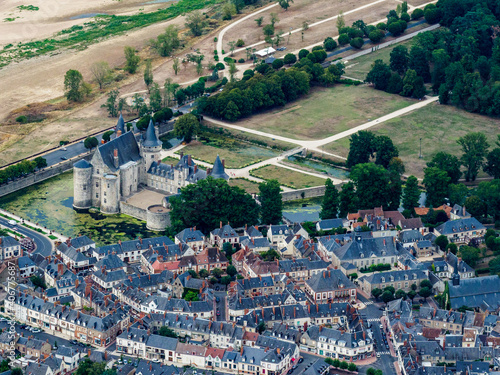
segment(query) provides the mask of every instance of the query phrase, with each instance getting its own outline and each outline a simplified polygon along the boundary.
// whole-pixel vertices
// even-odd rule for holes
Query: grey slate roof
[[[100,154],[103,161],[110,170],[114,172],[118,170],[119,167],[129,162],[136,162],[142,159],[139,151],[139,147],[133,132],[128,132],[98,147],[98,151]],[[115,167],[114,162],[114,149],[118,149],[118,168]]]
[[[246,247],[246,246],[250,249],[259,248],[263,248],[270,247],[270,245],[269,240],[265,237],[260,237],[249,239],[251,238],[246,237],[242,237],[241,239],[240,237],[240,243],[242,247]]]
[[[228,224],[227,224],[222,227],[223,228],[218,228],[212,231],[211,233],[216,236],[220,238],[227,238],[238,237],[238,235],[234,229]]]
[[[485,229],[484,225],[479,222],[476,218],[470,218],[455,220],[448,221],[438,226],[436,229],[438,232],[444,235],[451,235],[455,233],[458,233],[466,231],[477,230],[481,230]]]
[[[104,267],[109,271],[120,269],[121,269],[127,265],[116,255],[114,254],[110,254],[99,260],[94,266],[98,269],[102,269],[100,268]]]
[[[34,363],[30,362],[26,368],[25,370],[25,374],[30,375],[45,375],[51,371],[50,367],[48,365],[41,363],[43,364]]]
[[[353,259],[368,258],[373,257],[394,256],[398,255],[396,246],[392,237],[366,238],[356,235],[354,240],[347,243],[337,250],[333,251],[341,261],[349,261]]]
[[[204,241],[205,237],[201,231],[197,230],[194,228],[185,228],[185,229],[178,233],[175,237],[180,241],[185,243],[194,242]]]
[[[422,234],[417,230],[409,230],[401,232],[400,237],[401,242],[405,243],[416,242],[424,240],[424,238]]]
[[[337,218],[333,219],[328,219],[319,221],[317,224],[321,230],[325,231],[330,230],[334,228],[342,227],[343,225],[343,219],[340,219]]]
[[[335,329],[328,328],[316,326],[311,326],[307,331],[307,333],[312,340],[317,341],[322,337],[327,341],[324,342],[329,343],[329,342],[338,344],[343,342],[345,344],[343,346],[347,348],[356,348],[360,346],[359,342],[364,340],[367,343],[371,343],[371,339],[365,334],[365,338],[363,338],[363,331],[352,332],[342,331]]]
[[[154,147],[161,146],[162,142],[157,138],[154,125],[152,120],[151,118],[148,127],[146,131],[145,136],[143,143],[143,146],[148,147]]]
[[[18,267],[21,269],[27,268],[29,267],[36,266],[34,262],[27,256],[23,256],[23,257],[18,258]]]
[[[123,280],[127,278],[127,276],[123,270],[121,269],[113,271],[104,271],[104,272],[99,269],[99,270],[95,271],[93,275],[97,278],[107,283],[117,281]]]
[[[95,242],[85,235],[84,235],[71,239],[71,245],[76,248],[79,248],[90,245],[95,245]]]
[[[211,177],[216,178],[221,178],[227,180],[229,179],[229,177],[225,171],[224,167],[220,158],[218,154],[217,156],[214,163],[212,171],[210,174]]]
[[[331,264],[321,259],[315,260],[311,260],[308,258],[298,258],[300,259],[288,260],[290,259],[280,260],[279,262],[280,272],[284,273],[296,271],[301,270],[310,270],[325,269]]]
[[[426,279],[427,277],[426,273],[421,270],[408,270],[401,270],[384,272],[380,272],[373,273],[368,276],[361,276],[360,281],[366,281],[372,284],[377,284],[381,283],[394,282],[407,281],[411,282],[413,280]],[[384,279],[384,281],[381,280]]]
[[[20,246],[19,242],[14,238],[10,236],[2,236],[1,238],[0,236],[1,241],[0,244],[0,248],[19,246]]]
[[[121,113],[120,114],[119,119],[118,119],[116,127],[116,132],[121,131],[122,134],[126,133],[125,132],[125,125],[123,117]]]
[[[312,276],[306,283],[315,293],[324,292],[330,291],[342,288],[351,289],[356,287],[339,269],[327,270],[329,271],[320,272]]]
[[[460,280],[460,285],[453,285],[449,284],[449,290],[451,306],[452,308],[457,309],[464,305],[475,308],[481,306],[483,302],[495,309],[500,306],[500,278],[497,276],[487,276],[475,278],[465,279]]]
[[[199,168],[195,168],[195,164],[192,160],[189,155],[184,155],[175,166],[169,164],[159,163],[155,161],[151,165],[150,169],[148,170],[148,174],[152,174],[158,176],[164,177],[173,181],[174,177],[175,171],[182,171],[187,170],[187,176],[186,181],[191,183],[195,183],[207,177],[206,171]]]
[[[173,245],[174,243],[170,238],[166,236],[158,237],[126,241],[116,244],[108,245],[95,249],[94,251],[101,255],[105,255],[112,254],[114,251],[117,255],[126,252],[141,250],[146,250],[152,247],[157,247],[165,245]]]
[[[74,169],[75,168],[84,169],[91,168],[92,166],[87,160],[83,159],[82,159],[77,162],[73,164]]]

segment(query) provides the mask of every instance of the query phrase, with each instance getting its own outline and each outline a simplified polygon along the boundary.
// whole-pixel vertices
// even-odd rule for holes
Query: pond
[[[129,240],[139,237],[153,237],[162,235],[162,233],[147,230],[145,222],[126,215],[104,215],[100,213],[79,213],[72,209],[73,197],[73,172],[67,172],[37,184],[0,198],[0,204],[1,208],[67,236],[75,237],[79,235],[86,235],[93,239],[98,246],[116,243],[120,240]]]
[[[339,179],[344,180],[348,179],[349,175],[348,171],[335,167],[325,163],[320,162],[302,158],[298,158],[294,156],[289,156],[287,159],[295,163],[309,167],[313,169],[321,172],[325,172],[332,177]]]
[[[322,197],[317,197],[319,198],[314,198],[301,200],[291,201],[284,203],[283,210],[283,216],[291,222],[296,223],[300,223],[308,221],[319,221],[319,212],[321,211],[321,207]]]

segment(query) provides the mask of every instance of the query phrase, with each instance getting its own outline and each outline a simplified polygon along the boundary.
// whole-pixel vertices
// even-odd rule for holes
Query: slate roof
[[[356,235],[355,239],[352,241],[347,243],[337,250],[333,251],[341,261],[348,261],[355,259],[386,256],[385,257],[395,256],[398,255],[397,249],[393,237],[365,238]]]
[[[174,243],[168,236],[158,237],[148,238],[140,240],[140,239],[126,241],[116,244],[106,245],[99,248],[92,250],[97,253],[103,255],[108,255],[114,252],[117,254],[122,254],[125,252],[135,251],[139,250],[143,251],[148,249],[151,247],[157,247],[167,245],[174,245]]]
[[[484,225],[479,222],[476,218],[470,218],[455,220],[448,221],[435,228],[441,234],[446,235],[450,235],[466,231],[477,230],[481,230],[485,229]]]
[[[185,229],[178,233],[175,237],[181,242],[187,243],[191,242],[195,242],[204,241],[205,237],[203,233],[195,228],[185,228]]]
[[[21,269],[36,266],[34,262],[27,256],[23,256],[23,257],[18,258],[18,267]]]
[[[279,261],[280,271],[282,273],[298,271],[299,270],[312,270],[325,269],[331,264],[321,259],[315,260],[311,260],[308,258],[300,258],[291,260],[287,259]]]
[[[25,370],[25,374],[30,375],[45,375],[51,371],[50,367],[48,365],[41,363],[42,364],[30,362],[26,368]]]
[[[121,166],[130,162],[136,162],[141,160],[140,150],[133,132],[128,132],[98,147],[98,151],[100,154],[103,161],[112,172],[116,172],[119,168]],[[114,162],[114,149],[118,149],[118,168],[115,167]]]
[[[187,170],[187,176],[186,181],[190,183],[195,183],[206,178],[207,176],[206,171],[199,168],[195,168],[195,164],[192,160],[190,155],[184,155],[175,166],[169,164],[165,164],[160,162],[153,162],[148,170],[148,174],[164,177],[170,180],[174,180],[175,176],[175,171],[183,171]]]
[[[400,232],[400,241],[404,243],[416,242],[424,240],[424,238],[422,234],[417,230],[409,230],[405,231]]]
[[[120,113],[119,119],[118,119],[116,127],[116,132],[121,131],[122,134],[126,133],[125,132],[125,123],[122,114]]]
[[[100,269],[93,273],[94,276],[99,279],[106,283],[123,280],[127,278],[127,276],[123,270],[121,269],[113,271],[104,271],[104,272]]]
[[[10,236],[1,236],[0,239],[0,248],[11,247],[20,246],[19,242],[14,238]]]
[[[226,172],[221,160],[220,159],[219,155],[217,155],[217,156],[214,163],[213,168],[210,174],[211,177],[216,178],[221,178],[226,180],[230,179]]]
[[[234,229],[228,224],[227,224],[222,227],[223,228],[218,228],[212,231],[211,233],[216,236],[220,238],[227,238],[238,237],[238,235]]]
[[[433,246],[431,241],[427,240],[421,240],[416,244],[417,248],[421,248],[420,249],[424,248],[431,247]]]
[[[121,269],[127,265],[116,255],[114,254],[109,254],[97,262],[94,267],[99,270],[104,266],[106,270],[111,271],[119,269]]]
[[[79,248],[90,245],[90,246],[95,245],[95,242],[85,235],[84,235],[82,236],[81,236],[71,239],[71,245],[76,248]]]
[[[423,225],[422,221],[420,217],[416,217],[418,218],[412,218],[400,220],[399,223],[400,226],[403,230],[408,229],[418,229],[423,227]]]
[[[91,168],[92,166],[87,160],[83,159],[82,159],[77,162],[73,164],[74,169],[75,168],[84,169]]]
[[[365,341],[365,345],[371,343],[371,339],[365,334],[364,336],[364,331],[350,332],[346,331],[342,331],[335,329],[323,327],[315,326],[311,326],[307,331],[308,336],[315,341],[321,341],[320,338],[324,339],[326,343],[330,343],[337,344],[344,347],[349,348],[356,348],[361,346],[361,341]]]
[[[253,226],[247,227],[245,230],[246,235],[251,238],[258,238],[263,237],[262,233],[255,227]]]
[[[64,254],[66,256],[70,259],[75,262],[80,262],[89,261],[89,258],[79,251],[74,247],[71,245],[69,246],[65,243],[61,243],[57,248],[57,250]]]
[[[268,239],[265,237],[247,238],[249,237],[241,237],[240,239],[240,243],[241,247],[248,247],[249,249],[262,248],[267,248],[271,246]]]
[[[268,229],[272,236],[279,235],[287,235],[292,234],[292,232],[288,227],[287,225],[270,225]]]
[[[479,307],[484,303],[490,306],[494,309],[500,307],[500,279],[497,275],[466,279],[461,279],[459,285],[455,285],[449,284],[449,290],[451,306],[452,308],[457,309],[464,305],[474,308]]]
[[[427,277],[426,273],[421,270],[402,270],[383,272],[377,272],[367,276],[360,277],[360,281],[366,281],[372,284],[376,284],[392,282],[409,281],[415,280],[426,279]],[[404,278],[407,277],[407,279]],[[384,279],[384,281],[381,280]]]
[[[317,224],[320,230],[326,231],[335,228],[342,227],[343,225],[343,219],[340,219],[336,218],[334,219],[328,219],[319,221]]]
[[[338,269],[331,270],[320,272],[312,276],[306,283],[315,293],[325,292],[340,289],[349,289],[356,288],[354,284]]]
[[[152,119],[151,118],[144,137],[143,146],[146,147],[157,147],[162,145],[162,143],[157,137]]]

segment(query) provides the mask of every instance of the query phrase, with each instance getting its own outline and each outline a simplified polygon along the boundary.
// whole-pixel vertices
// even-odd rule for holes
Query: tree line
[[[0,170],[0,184],[6,183],[17,178],[24,177],[30,174],[47,166],[47,162],[45,158],[41,157],[38,157],[32,160],[24,160],[16,164],[12,165]]]

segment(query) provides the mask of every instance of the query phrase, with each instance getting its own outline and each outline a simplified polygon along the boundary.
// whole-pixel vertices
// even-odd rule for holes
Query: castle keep
[[[162,164],[160,154],[162,147],[162,142],[158,139],[153,122],[150,122],[146,132],[138,142],[132,131],[126,132],[123,118],[121,114],[116,127],[115,138],[97,148],[90,162],[83,159],[74,164],[74,197],[73,208],[80,209],[99,208],[103,213],[112,214],[120,212],[120,201],[133,195],[142,187],[146,187],[167,195],[179,194],[181,188],[210,176],[217,178],[229,179],[225,172],[223,163],[217,155],[213,170],[202,171],[194,163],[190,155],[181,154],[180,160],[177,165],[170,165]]]

